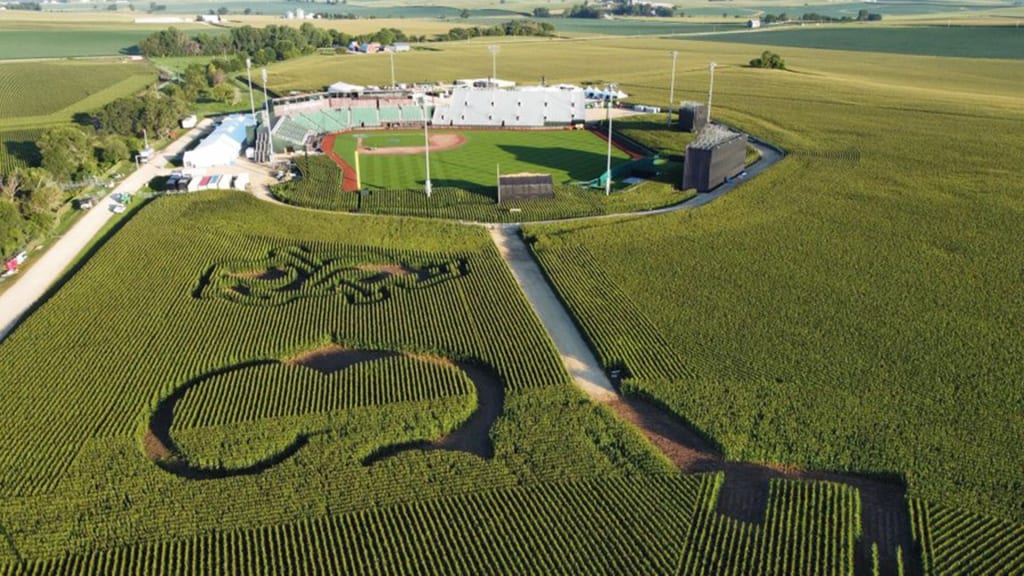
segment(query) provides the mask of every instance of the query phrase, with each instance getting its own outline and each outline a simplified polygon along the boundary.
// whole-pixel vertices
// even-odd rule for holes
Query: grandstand
[[[497,88],[477,88],[460,86],[455,88],[449,101],[437,105],[430,122],[436,126],[521,127],[539,127],[576,124],[583,122],[585,115],[585,102],[583,90],[576,88],[552,87],[528,87],[509,90]]]
[[[456,86],[450,97],[444,90],[429,94],[416,89],[365,90],[361,92],[343,94],[334,92],[298,95],[274,99],[272,109],[275,120],[272,132],[273,148],[278,151],[307,147],[314,135],[356,129],[390,128],[419,126],[426,120],[438,126],[513,128],[540,128],[550,126],[569,126],[583,123],[585,116],[585,90],[572,86],[537,86],[516,88]],[[425,95],[427,99],[426,115],[419,101]]]

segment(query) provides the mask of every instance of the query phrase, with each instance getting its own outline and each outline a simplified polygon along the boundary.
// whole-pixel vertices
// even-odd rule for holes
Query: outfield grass
[[[434,186],[466,189],[495,188],[497,168],[504,174],[521,172],[550,173],[557,184],[569,184],[598,178],[606,169],[607,142],[586,131],[490,131],[486,130],[453,132],[438,130],[434,134],[462,134],[466,140],[460,148],[446,151],[431,152],[431,179]],[[422,188],[426,177],[424,156],[420,154],[394,156],[361,154],[359,169],[363,187],[406,190]],[[377,134],[356,132],[339,135],[335,142],[335,151],[354,166],[356,137],[372,134],[371,138],[386,141],[396,137],[403,145],[422,146],[422,134],[417,132]],[[628,160],[628,154],[613,147],[613,166]]]
[[[702,40],[748,44],[763,46],[812,48],[950,57],[1003,59],[1018,60],[1024,58],[1024,29],[1012,26],[970,26],[888,27],[868,25],[847,25],[835,27],[815,28],[787,28],[747,34],[712,35],[700,38]]]

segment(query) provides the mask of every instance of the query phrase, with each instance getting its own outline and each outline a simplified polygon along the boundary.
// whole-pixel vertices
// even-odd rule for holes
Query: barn
[[[185,168],[203,168],[233,164],[241,154],[246,143],[249,128],[256,125],[250,115],[235,114],[226,118],[207,136],[201,141],[197,147],[184,153],[183,164]]]

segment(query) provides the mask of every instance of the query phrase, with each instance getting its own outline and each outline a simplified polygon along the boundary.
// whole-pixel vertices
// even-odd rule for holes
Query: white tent
[[[194,149],[184,152],[183,165],[187,168],[203,168],[233,164],[240,155],[246,142],[247,128],[255,124],[250,115],[233,115],[224,119],[221,124]]]

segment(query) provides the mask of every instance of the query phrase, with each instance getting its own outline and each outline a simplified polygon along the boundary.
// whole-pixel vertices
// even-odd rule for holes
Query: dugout
[[[699,193],[710,191],[743,171],[746,154],[747,138],[745,134],[736,133],[721,127],[712,125],[705,128],[697,138],[686,148],[682,189],[696,188]]]
[[[696,133],[700,133],[707,123],[707,109],[705,105],[701,103],[688,101],[689,102],[683,102],[678,112],[678,125],[679,129],[685,132]]]
[[[498,204],[505,201],[524,200],[540,198],[554,198],[553,181],[551,174],[540,174],[521,173],[498,176]]]

